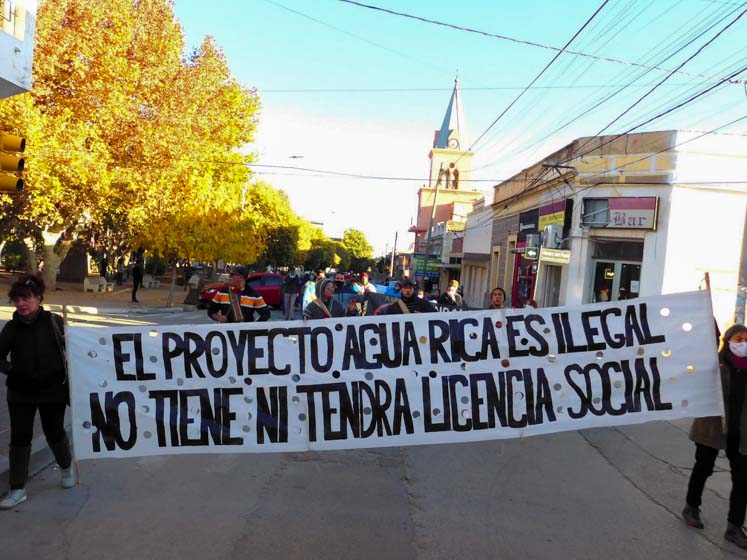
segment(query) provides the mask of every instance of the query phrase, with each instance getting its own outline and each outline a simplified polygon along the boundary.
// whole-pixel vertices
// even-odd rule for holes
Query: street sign
[[[524,254],[524,258],[532,260],[537,260],[539,256],[539,248],[535,246],[530,246],[532,247],[526,247],[525,253]]]
[[[571,252],[570,250],[554,249],[550,249],[542,247],[540,251],[540,261],[547,263],[566,264],[570,263]]]

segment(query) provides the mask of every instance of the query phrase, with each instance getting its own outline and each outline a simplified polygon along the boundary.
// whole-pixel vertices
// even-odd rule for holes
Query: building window
[[[642,261],[643,257],[643,243],[639,242],[621,241],[616,241],[596,240],[594,243],[592,258],[599,259],[615,260],[638,261]]]
[[[609,206],[607,198],[586,198],[583,202],[581,221],[582,227],[606,227],[609,222]]]
[[[2,30],[20,40],[24,40],[25,30],[25,10],[24,6],[18,4],[18,2],[10,0],[0,0],[0,13],[2,17]]]

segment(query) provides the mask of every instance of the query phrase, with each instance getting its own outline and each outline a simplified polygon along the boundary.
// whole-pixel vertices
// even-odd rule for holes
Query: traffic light
[[[22,190],[24,183],[20,174],[23,172],[25,161],[23,157],[19,155],[25,150],[25,139],[21,137],[0,132],[0,166],[0,192],[16,192]]]

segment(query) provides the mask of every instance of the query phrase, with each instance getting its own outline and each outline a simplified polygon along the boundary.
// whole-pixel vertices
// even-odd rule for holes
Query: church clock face
[[[448,147],[451,149],[458,149],[459,147],[459,143],[458,139],[454,138],[451,138],[448,142]]]

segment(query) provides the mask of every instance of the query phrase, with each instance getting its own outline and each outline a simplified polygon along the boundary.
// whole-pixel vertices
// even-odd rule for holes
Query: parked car
[[[247,283],[262,296],[266,304],[278,310],[282,305],[282,289],[283,275],[272,273],[252,273],[247,276]],[[206,285],[201,291],[199,301],[198,308],[207,308],[215,293],[227,285],[226,282],[217,282]]]
[[[282,305],[283,296],[282,291],[283,275],[274,273],[262,272],[264,273],[257,273],[249,274],[247,278],[247,283],[262,296],[266,304],[278,310]]]

